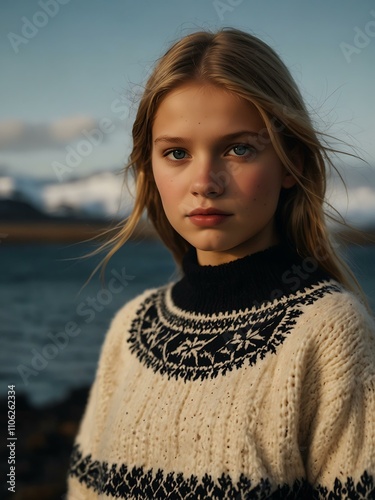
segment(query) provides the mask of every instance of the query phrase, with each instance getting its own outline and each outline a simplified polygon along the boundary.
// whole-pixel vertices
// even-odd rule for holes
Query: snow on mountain
[[[0,198],[12,198],[16,188],[15,185],[15,180],[10,177],[4,177],[0,178]]]
[[[375,226],[375,189],[370,186],[360,186],[358,187],[348,188],[348,192],[347,195],[344,189],[336,189],[329,198],[329,202],[337,210],[349,224],[360,227]]]
[[[30,203],[42,211],[44,208],[43,202],[41,196],[42,191],[47,181],[40,180],[32,177],[18,176],[10,175],[9,173],[5,175],[0,175],[0,198],[5,199],[12,199],[30,202]]]
[[[331,205],[339,212],[348,223],[358,227],[364,228],[375,225],[375,168],[368,165],[357,166],[341,168],[340,170],[346,185],[347,191],[335,173],[329,180],[326,198]]]
[[[46,180],[41,180],[30,177],[0,176],[0,198],[16,199],[29,202],[34,206],[46,213],[52,215],[66,215],[102,218],[122,218],[130,213],[133,205],[133,198],[124,184],[122,175],[111,171],[103,171],[81,178],[68,180],[62,183]],[[134,183],[129,183],[129,190],[133,189]]]
[[[74,212],[95,217],[123,217],[129,214],[132,208],[133,201],[126,187],[123,182],[123,177],[110,172],[102,172],[89,177],[68,182],[51,184],[45,186],[42,192],[42,198],[45,209],[48,213],[56,215],[63,215]]]

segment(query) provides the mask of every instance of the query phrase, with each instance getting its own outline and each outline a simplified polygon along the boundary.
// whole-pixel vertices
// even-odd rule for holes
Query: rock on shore
[[[66,400],[60,403],[36,409],[31,406],[23,395],[16,396],[16,423],[15,436],[17,437],[15,462],[16,482],[15,494],[7,491],[9,484],[3,481],[2,486],[3,490],[0,495],[1,499],[24,500],[65,500],[67,474],[69,459],[73,444],[88,397],[88,388],[75,389]],[[2,448],[0,459],[3,479],[9,473],[8,456],[8,448]],[[0,403],[1,409],[1,427],[6,433],[8,418],[7,401],[3,399]]]

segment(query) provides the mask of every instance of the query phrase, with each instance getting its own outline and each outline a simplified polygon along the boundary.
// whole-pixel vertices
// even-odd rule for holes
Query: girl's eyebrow
[[[258,137],[260,136],[264,137],[266,133],[263,129],[261,134],[260,133],[252,131],[243,130],[245,131],[241,131],[225,135],[219,138],[220,142],[222,140],[231,140],[246,135],[250,135],[254,137]],[[156,144],[160,142],[172,143],[185,142],[190,142],[185,139],[181,137],[173,137],[165,135],[159,137],[154,140],[154,144]]]

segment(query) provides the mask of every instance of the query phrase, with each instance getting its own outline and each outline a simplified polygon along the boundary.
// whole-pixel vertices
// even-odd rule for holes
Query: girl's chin
[[[232,247],[218,242],[205,242],[193,240],[191,239],[191,241],[187,240],[197,251],[208,252],[222,253],[223,252],[230,251]]]

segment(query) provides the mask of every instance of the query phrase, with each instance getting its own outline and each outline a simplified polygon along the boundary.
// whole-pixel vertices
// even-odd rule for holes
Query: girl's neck
[[[173,286],[172,297],[176,305],[182,309],[198,313],[207,314],[249,309],[294,293],[322,280],[330,278],[310,259],[301,259],[296,252],[284,245],[280,244],[267,249],[224,264],[213,266],[200,266],[197,260],[196,250],[192,248],[188,251],[183,260],[183,278]]]

